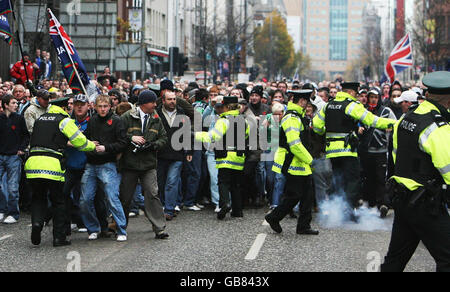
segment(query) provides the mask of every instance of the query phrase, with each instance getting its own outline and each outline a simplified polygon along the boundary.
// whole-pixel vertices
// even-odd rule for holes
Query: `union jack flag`
[[[59,22],[51,10],[49,10],[50,16],[50,21],[49,26],[50,26],[49,30],[50,36],[61,36],[62,41],[64,42],[65,46],[69,51],[72,56],[75,54],[73,47],[74,47],[74,43],[73,42],[65,31],[63,27]]]
[[[10,1],[11,0],[0,0],[0,15],[2,15],[7,14],[12,12],[12,7]]]
[[[90,80],[85,67],[75,48],[73,41],[71,39],[50,9],[48,9],[50,21],[49,24],[49,33],[55,48],[57,52],[58,58],[62,66],[63,73],[68,81],[70,87],[74,93],[83,92],[84,94],[84,89],[90,84]],[[74,65],[75,67],[77,70],[74,69]]]
[[[395,76],[407,69],[413,66],[413,60],[411,40],[408,33],[404,38],[402,38],[394,48],[388,60],[384,75],[382,82],[388,81],[392,84],[395,80]]]

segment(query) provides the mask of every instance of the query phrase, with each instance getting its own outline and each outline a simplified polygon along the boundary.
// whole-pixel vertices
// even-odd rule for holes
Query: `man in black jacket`
[[[2,98],[2,107],[4,111],[0,116],[0,148],[0,183],[5,172],[8,180],[7,189],[2,189],[4,197],[0,199],[0,221],[6,224],[15,224],[19,218],[19,185],[21,169],[21,160],[19,156],[23,155],[30,141],[30,136],[24,118],[17,113],[18,103],[16,99],[11,95],[7,95]],[[8,197],[6,206],[6,199]]]
[[[165,216],[168,221],[172,220],[175,214],[175,207],[177,206],[177,202],[179,191],[180,178],[184,160],[186,159],[188,162],[192,161],[192,151],[188,152],[182,149],[180,150],[175,150],[172,144],[172,138],[175,133],[179,133],[183,123],[189,118],[184,115],[184,111],[177,105],[177,99],[175,93],[171,92],[166,92],[162,100],[163,104],[157,110],[159,117],[160,117],[166,131],[169,143],[162,149],[158,153],[158,166],[157,170],[159,191],[161,200],[165,206]],[[182,135],[177,142],[181,145],[183,145]]]
[[[96,144],[96,151],[87,155],[87,165],[82,180],[82,194],[80,200],[81,217],[89,233],[89,240],[96,240],[101,230],[96,214],[94,204],[95,195],[97,187],[97,180],[101,181],[109,206],[110,211],[117,225],[118,241],[122,242],[127,240],[126,225],[126,219],[119,195],[120,178],[117,172],[116,162],[118,155],[124,151],[128,145],[125,126],[119,117],[111,112],[111,101],[109,96],[101,95],[97,97],[95,108],[97,112],[91,119],[85,132],[86,137]]]
[[[263,151],[259,149],[250,151],[245,163],[243,184],[244,194],[247,194],[247,197],[244,197],[244,203],[248,205],[248,201],[250,198],[252,202],[251,206],[259,208],[264,206],[263,197],[264,199],[265,187],[264,162],[261,162],[261,155]],[[257,119],[255,120],[250,118],[248,120],[251,129],[259,129],[257,123],[266,116],[271,113],[271,108],[266,104],[261,103],[264,94],[262,86],[255,86],[250,93],[250,97],[249,108]],[[257,132],[259,142],[259,131],[258,134]]]
[[[389,210],[388,206],[389,204],[387,196],[386,183],[387,177],[386,177],[388,158],[388,150],[390,134],[388,131],[365,127],[358,147],[362,169],[363,193],[365,197],[364,199],[369,202],[370,207],[378,206],[382,218],[386,217]],[[368,110],[378,117],[385,118],[396,119],[394,112],[389,108],[382,105],[381,94],[377,89],[371,89],[368,95]]]

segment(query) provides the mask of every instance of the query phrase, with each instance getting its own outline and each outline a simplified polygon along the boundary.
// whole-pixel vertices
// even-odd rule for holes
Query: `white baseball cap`
[[[394,102],[398,104],[405,102],[417,103],[418,101],[418,95],[416,92],[412,91],[406,91],[402,93],[402,95],[398,98],[394,99]]]

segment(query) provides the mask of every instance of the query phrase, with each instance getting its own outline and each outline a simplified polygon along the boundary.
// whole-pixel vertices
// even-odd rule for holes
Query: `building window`
[[[348,0],[330,0],[330,57],[329,55],[330,60],[347,60],[348,26]]]

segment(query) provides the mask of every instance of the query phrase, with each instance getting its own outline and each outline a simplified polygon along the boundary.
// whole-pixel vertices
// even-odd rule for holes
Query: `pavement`
[[[87,234],[73,233],[71,247],[53,248],[52,244],[51,227],[46,227],[43,232],[41,246],[33,247],[30,241],[31,227],[31,217],[24,215],[17,224],[11,226],[0,224],[0,272],[65,272],[70,271],[93,272],[359,272],[378,271],[389,246],[393,217],[391,213],[384,223],[388,227],[384,230],[365,231],[352,224],[330,228],[322,227],[316,215],[312,225],[322,233],[314,238],[296,235],[296,219],[286,219],[282,222],[283,234],[275,234],[264,221],[266,209],[244,210],[244,219],[233,219],[229,217],[224,221],[218,221],[212,209],[199,212],[183,211],[175,220],[166,224],[170,238],[164,241],[156,240],[150,224],[144,216],[130,220],[128,241],[120,244],[113,239],[102,239],[92,242],[88,241]],[[407,272],[435,272],[435,261],[421,244],[407,267]]]

